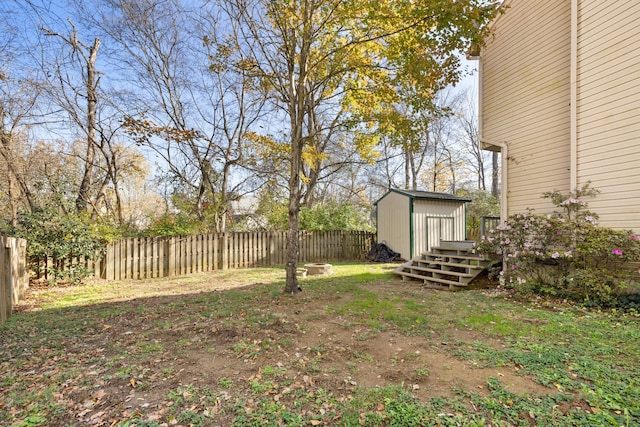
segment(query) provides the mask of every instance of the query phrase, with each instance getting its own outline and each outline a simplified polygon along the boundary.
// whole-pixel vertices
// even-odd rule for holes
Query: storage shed
[[[441,241],[450,240],[466,240],[466,205],[471,199],[460,197],[445,193],[409,190],[391,189],[374,204],[376,208],[377,230],[377,242],[385,242],[390,248],[399,253],[406,259],[411,259],[415,255],[428,251],[433,247],[439,245]]]

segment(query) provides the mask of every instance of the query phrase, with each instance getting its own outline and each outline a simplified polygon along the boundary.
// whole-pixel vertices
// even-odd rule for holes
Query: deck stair
[[[436,247],[432,247],[430,251],[415,257],[395,269],[394,273],[400,275],[404,281],[417,280],[422,281],[426,287],[437,289],[458,290],[465,288],[484,270],[491,265],[493,261],[473,252],[472,243],[468,242],[459,242],[464,244],[454,244],[458,242],[449,242]]]

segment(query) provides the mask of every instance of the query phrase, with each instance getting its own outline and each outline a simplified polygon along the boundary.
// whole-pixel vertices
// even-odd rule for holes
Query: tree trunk
[[[297,266],[299,250],[298,232],[299,228],[299,214],[301,202],[301,186],[302,154],[305,143],[303,132],[305,121],[305,114],[307,110],[310,95],[307,83],[307,74],[309,63],[309,55],[312,43],[311,12],[308,2],[305,0],[302,10],[304,24],[298,39],[295,30],[290,31],[291,41],[291,50],[287,52],[288,83],[287,87],[288,109],[291,126],[291,167],[289,181],[289,195],[288,212],[289,226],[287,235],[286,274],[285,294],[296,295],[300,290],[297,277]],[[295,51],[299,39],[299,52]]]
[[[300,193],[300,172],[302,144],[295,142],[292,146],[291,171],[289,183],[288,224],[287,241],[286,264],[286,279],[285,294],[296,294],[299,290],[297,275],[297,267],[299,247],[298,233],[299,229]]]
[[[95,157],[96,116],[97,94],[98,81],[95,68],[96,64],[98,51],[100,44],[100,39],[96,38],[93,45],[89,50],[89,56],[86,65],[87,79],[86,83],[87,99],[87,147],[86,156],[84,160],[85,168],[83,176],[75,203],[78,212],[86,212],[88,208],[90,189]]]
[[[291,198],[289,205],[289,226],[287,234],[286,273],[286,279],[285,294],[296,294],[299,290],[297,275],[297,266],[299,246],[298,235],[298,222],[299,218],[298,211],[295,211]]]
[[[417,191],[417,179],[419,171],[419,169],[416,165],[415,162],[415,158],[416,154],[412,150],[408,150],[408,155],[407,160],[409,164],[410,175],[411,179],[411,190]]]
[[[411,180],[410,173],[410,156],[408,145],[405,141],[403,148],[405,160],[404,165],[404,174],[405,188],[406,190],[410,189],[410,184]]]
[[[10,206],[11,214],[11,223],[13,227],[16,227],[18,222],[17,209],[18,198],[15,191],[14,186],[15,188],[14,180],[10,173],[9,173],[7,177],[8,181],[8,197]]]
[[[220,187],[220,201],[219,203],[220,209],[216,208],[216,211],[220,210],[220,215],[216,229],[220,232],[225,232],[227,219],[228,207],[230,203],[228,199],[229,197],[229,193],[228,189],[229,183],[230,172],[231,167],[234,163],[226,161],[223,167],[222,180]],[[230,157],[228,149],[227,154],[227,159],[231,158]]]
[[[492,155],[492,180],[491,193],[494,197],[498,197],[499,193],[499,153],[493,150]]]
[[[478,188],[481,190],[486,191],[486,190],[485,167],[482,155],[481,151],[477,157],[478,165],[477,171],[478,169]]]

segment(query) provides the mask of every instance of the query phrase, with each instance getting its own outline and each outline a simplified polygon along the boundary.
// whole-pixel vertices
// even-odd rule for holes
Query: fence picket
[[[116,263],[117,269],[116,276],[116,280],[122,280],[125,276],[124,271],[125,273],[126,262],[125,257],[126,251],[125,253],[126,242],[120,240],[117,245],[115,254],[116,258]]]
[[[267,242],[266,237],[266,233],[264,232],[260,232],[258,233],[260,240],[260,259],[259,266],[262,267],[266,266],[266,244]]]
[[[10,263],[8,261],[9,253],[9,249],[5,247],[5,242],[4,238],[0,238],[0,324],[4,323],[11,315],[12,309],[12,296],[11,283],[9,271],[10,267]]]

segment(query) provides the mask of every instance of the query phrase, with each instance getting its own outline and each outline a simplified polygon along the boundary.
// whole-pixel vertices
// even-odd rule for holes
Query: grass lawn
[[[301,279],[303,292],[294,297],[284,295],[284,270],[275,268],[217,272],[170,279],[118,282],[93,282],[83,286],[32,289],[16,314],[0,328],[0,425],[5,426],[311,426],[640,426],[640,319],[629,314],[589,311],[561,303],[542,300],[522,302],[492,290],[473,290],[453,293],[423,289],[418,282],[402,282],[390,273],[395,264],[334,264],[332,276]]]

